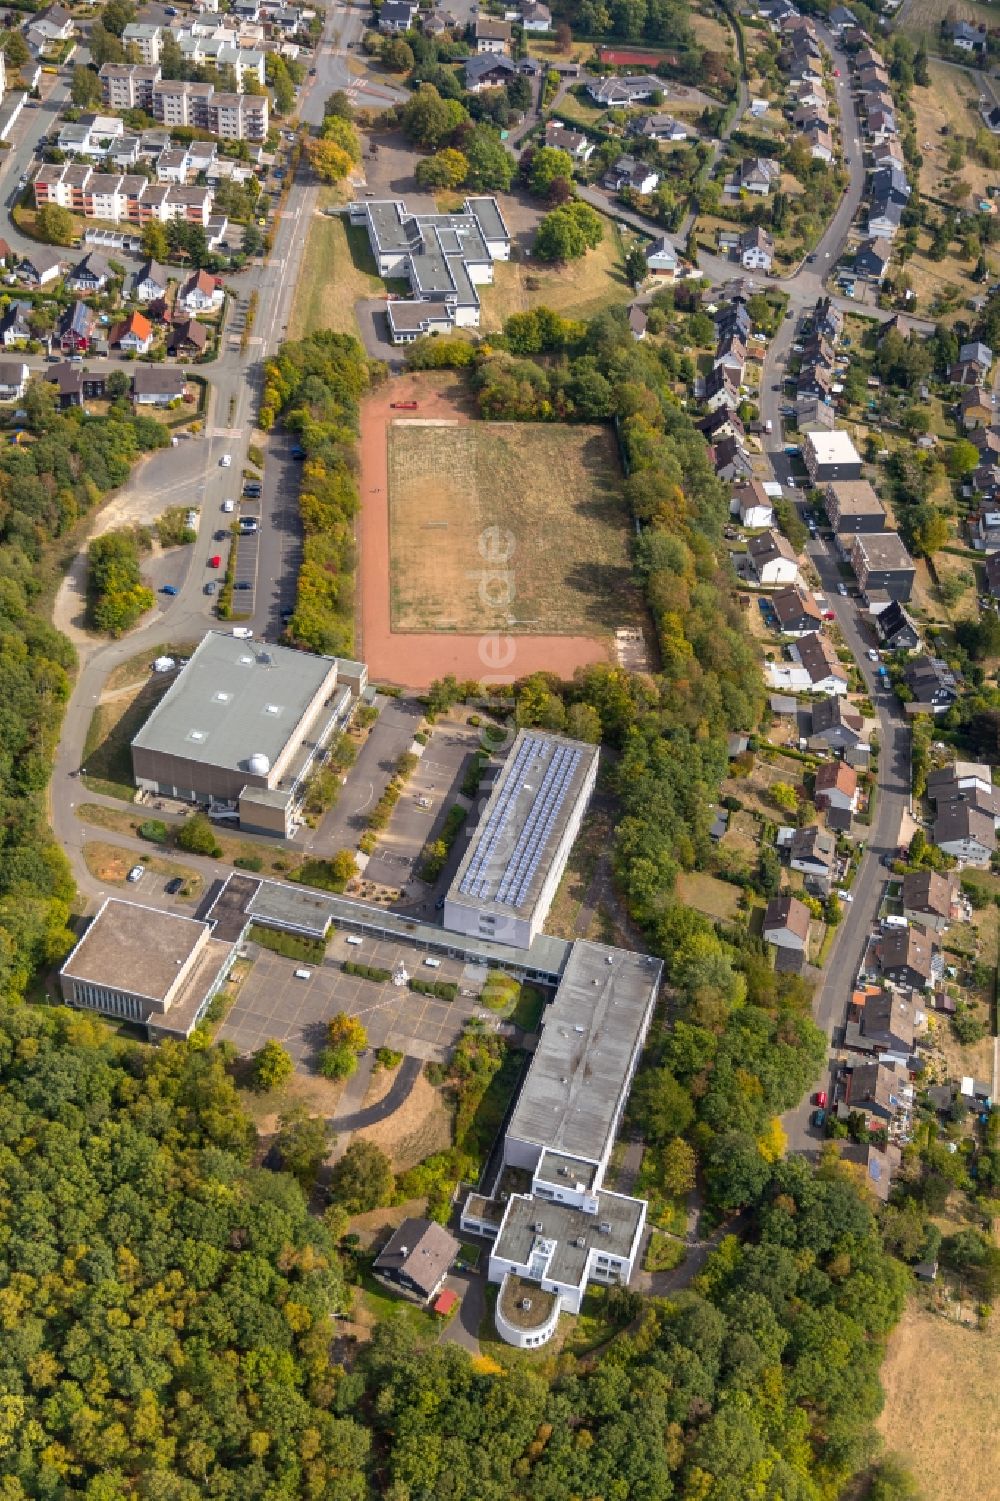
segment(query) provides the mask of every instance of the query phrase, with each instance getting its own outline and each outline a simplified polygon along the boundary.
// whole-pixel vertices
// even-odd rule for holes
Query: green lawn
[[[370,1313],[380,1322],[395,1317],[410,1327],[417,1336],[423,1339],[435,1339],[442,1326],[442,1321],[432,1314],[401,1297],[395,1296],[389,1292],[368,1272],[363,1272],[359,1295]]]
[[[171,675],[153,676],[140,689],[133,700],[120,700],[98,706],[93,713],[84,748],[83,761],[87,774],[82,779],[89,790],[132,802],[136,790],[132,779],[131,742],[173,680]]]

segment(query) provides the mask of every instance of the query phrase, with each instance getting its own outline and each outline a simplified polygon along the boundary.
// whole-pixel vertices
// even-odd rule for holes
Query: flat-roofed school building
[[[209,631],[131,744],[133,773],[138,788],[160,796],[239,809],[241,828],[285,837],[291,832],[309,775],[320,760],[334,733],[347,723],[368,678],[363,665]]]
[[[138,1024],[146,1024],[150,1037],[188,1037],[227,975],[236,951],[231,943],[214,938],[211,923],[110,897],[105,901],[60,971],[61,990],[66,1004]]]
[[[599,752],[594,745],[524,729],[518,733],[445,899],[443,922],[447,930],[528,948],[542,927],[596,782]]]

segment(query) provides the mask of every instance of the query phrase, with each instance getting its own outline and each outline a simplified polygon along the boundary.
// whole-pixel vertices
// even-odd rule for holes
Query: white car
[[[843,597],[847,597],[848,591],[847,586],[842,582],[838,584],[838,593]]]
[[[220,461],[220,466],[226,468],[231,467],[232,459],[230,454],[222,454]]]
[[[136,883],[140,881],[145,873],[145,868],[142,864],[137,864],[130,869],[127,875],[127,881],[130,883]]]
[[[225,499],[222,504],[222,511],[227,514],[235,512],[235,501],[232,499]]]
[[[868,659],[872,662],[879,662],[879,652],[875,649],[869,649],[867,653]]]

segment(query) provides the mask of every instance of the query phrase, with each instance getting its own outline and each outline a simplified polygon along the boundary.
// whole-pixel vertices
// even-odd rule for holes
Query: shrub
[[[177,839],[178,847],[188,852],[217,858],[223,854],[222,848],[218,843],[213,827],[205,814],[195,813],[184,822],[178,832]]]
[[[163,821],[152,819],[144,821],[139,827],[138,832],[140,837],[160,845],[166,845],[168,834],[167,826]]]
[[[343,892],[351,876],[356,874],[356,865],[352,851],[341,851],[330,860],[315,858],[306,861],[289,875],[289,879],[335,893]]]
[[[465,821],[467,811],[460,805],[454,805],[448,812],[439,837],[425,846],[419,867],[419,872],[422,879],[431,883],[437,879],[446,862],[449,853]]]
[[[334,1081],[348,1078],[357,1070],[357,1054],[345,1044],[338,1047],[327,1047],[322,1050],[317,1061],[318,1072],[324,1077]]]
[[[450,982],[426,981],[417,977],[411,977],[408,983],[411,990],[417,993],[450,1002],[455,1000],[458,994],[458,985]]]
[[[402,1062],[405,1054],[384,1046],[377,1049],[375,1056],[375,1072],[379,1069],[391,1070],[397,1068]]]
[[[249,870],[253,872],[258,872],[262,870],[264,864],[263,859],[259,856],[254,855],[252,856],[240,856],[235,858],[233,864],[238,868]]]
[[[343,962],[342,967],[343,973],[366,979],[376,983],[387,983],[391,978],[391,972],[384,969],[347,960]]]
[[[280,932],[253,923],[248,932],[248,939],[261,947],[287,958],[318,964],[323,962],[325,954],[325,945],[323,941]]]

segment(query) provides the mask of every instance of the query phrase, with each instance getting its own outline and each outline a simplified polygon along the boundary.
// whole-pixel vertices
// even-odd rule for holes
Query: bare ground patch
[[[390,1158],[395,1171],[403,1172],[433,1153],[447,1149],[452,1143],[452,1117],[440,1093],[421,1072],[410,1093],[398,1110],[385,1120],[359,1130],[353,1135],[366,1138],[382,1148]]]

